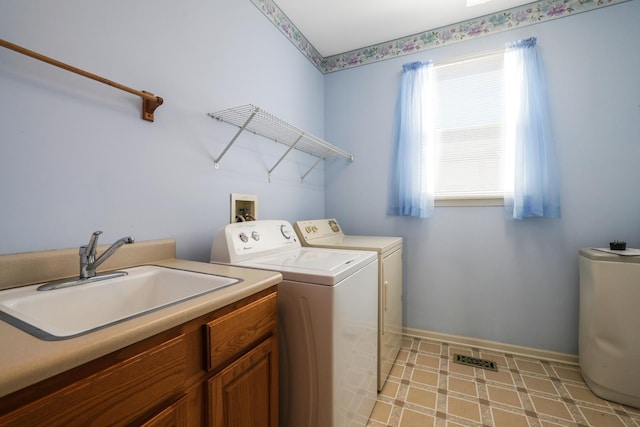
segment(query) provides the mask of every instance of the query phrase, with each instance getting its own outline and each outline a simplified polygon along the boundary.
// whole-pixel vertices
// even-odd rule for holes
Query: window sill
[[[474,207],[497,206],[504,206],[504,201],[503,197],[459,197],[461,198],[436,197],[435,204],[436,207]]]

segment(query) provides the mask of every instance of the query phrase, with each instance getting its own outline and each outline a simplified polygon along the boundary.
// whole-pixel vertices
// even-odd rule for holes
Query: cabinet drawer
[[[154,408],[158,403],[171,398],[178,391],[186,376],[186,341],[183,334],[175,338],[121,362],[105,370],[89,376],[0,418],[0,426],[80,426],[121,425],[130,423]]]
[[[215,370],[229,363],[235,358],[257,344],[266,337],[277,333],[277,293],[273,293],[235,311],[206,324],[205,328],[206,346],[205,364],[208,370]]]

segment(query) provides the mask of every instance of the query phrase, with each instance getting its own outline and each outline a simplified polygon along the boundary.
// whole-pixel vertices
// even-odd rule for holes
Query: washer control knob
[[[314,225],[312,228],[313,233],[314,232],[317,232],[318,231],[318,227]]]
[[[312,231],[312,227],[311,226],[307,226],[306,228],[305,226],[305,230],[308,234],[309,233]]]
[[[240,240],[245,243],[248,242],[249,239],[247,235],[243,232],[242,231],[239,235]]]
[[[287,240],[291,239],[291,231],[285,226],[287,225],[281,225],[280,229],[281,233]]]
[[[260,239],[260,235],[257,231],[253,231],[251,235],[251,238],[256,241],[259,241]]]

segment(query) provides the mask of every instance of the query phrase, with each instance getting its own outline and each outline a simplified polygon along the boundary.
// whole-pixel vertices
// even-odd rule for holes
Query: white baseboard
[[[503,343],[494,341],[480,339],[461,336],[440,333],[405,327],[403,333],[409,336],[450,343],[451,344],[457,344],[474,347],[491,351],[495,351],[551,361],[578,365],[578,355],[569,354]]]

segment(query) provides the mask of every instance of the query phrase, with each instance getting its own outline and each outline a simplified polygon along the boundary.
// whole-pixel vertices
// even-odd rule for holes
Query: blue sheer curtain
[[[434,161],[434,156],[429,154],[433,150],[428,121],[430,116],[428,100],[434,98],[429,95],[429,91],[433,90],[431,61],[419,61],[403,65],[401,84],[396,111],[394,151],[392,161],[388,211],[389,215],[425,218],[433,216],[434,208],[433,180],[428,177],[433,169],[428,163]]]
[[[548,109],[543,71],[536,45],[536,38],[530,38],[511,43],[506,46],[504,63],[506,103],[506,155],[505,182],[513,182],[513,186],[505,189],[505,206],[508,216],[518,219],[530,217],[560,217],[560,199],[557,166],[550,126],[550,115]]]

